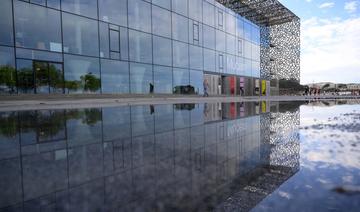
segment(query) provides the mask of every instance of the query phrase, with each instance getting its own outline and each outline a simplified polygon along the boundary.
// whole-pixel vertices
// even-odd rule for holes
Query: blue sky
[[[302,47],[301,52],[301,83],[324,82],[351,83],[360,83],[360,0],[280,0],[283,4],[300,17],[302,21],[301,42]]]

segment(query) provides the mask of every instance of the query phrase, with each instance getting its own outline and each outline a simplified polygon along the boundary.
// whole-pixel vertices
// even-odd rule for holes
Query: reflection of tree
[[[48,111],[39,111],[17,112],[6,113],[0,114],[0,134],[1,134],[7,137],[14,137],[17,135],[19,127],[21,132],[36,132],[39,140],[49,140],[54,137],[58,135],[61,131],[65,130],[67,120],[74,119],[81,120],[85,124],[90,125],[94,125],[98,122],[102,120],[102,116],[101,109],[85,109],[83,110],[69,110],[65,112],[64,110]]]
[[[195,89],[192,85],[188,85],[184,86],[185,85],[181,85],[179,86],[175,86],[173,89],[173,93],[176,94],[196,94]]]
[[[15,68],[7,65],[5,66],[0,66],[0,86],[0,91],[4,88],[1,88],[2,87],[4,87],[5,92],[13,93],[16,92],[16,72]]]
[[[1,134],[7,137],[15,137],[18,132],[17,128],[18,124],[17,113],[15,112],[11,112],[12,113],[4,115],[6,114],[1,115],[0,113],[0,134]]]
[[[18,71],[18,89],[25,91],[29,89],[33,89],[34,87],[33,71],[32,68],[26,67],[28,68],[23,68],[19,70]]]
[[[77,90],[82,89],[85,91],[95,92],[99,90],[101,86],[101,81],[98,77],[91,73],[88,73],[88,74],[80,76],[80,80],[66,81],[65,82],[65,87],[70,90],[77,91]]]

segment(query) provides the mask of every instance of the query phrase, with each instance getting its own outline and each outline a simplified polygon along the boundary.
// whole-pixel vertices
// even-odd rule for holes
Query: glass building
[[[0,94],[64,94],[85,93],[120,94],[203,94],[205,81],[209,86],[209,94],[214,95],[220,94],[233,95],[260,95],[261,80],[260,65],[260,27],[214,0],[22,0],[0,0]]]

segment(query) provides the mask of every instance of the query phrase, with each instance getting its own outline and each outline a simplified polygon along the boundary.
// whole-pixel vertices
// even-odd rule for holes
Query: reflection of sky
[[[300,157],[301,170],[260,203],[253,211],[327,211],[331,210],[338,211],[357,211],[360,206],[360,114],[360,105],[343,105],[327,107],[301,106],[301,125],[299,130],[301,146]],[[334,188],[343,187],[354,193],[350,194],[340,194],[333,191]]]

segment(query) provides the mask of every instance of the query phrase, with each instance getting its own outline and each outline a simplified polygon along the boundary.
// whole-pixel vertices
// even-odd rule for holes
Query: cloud
[[[302,44],[301,63],[301,83],[324,82],[328,81],[341,83],[360,82],[360,28],[360,18],[339,19],[341,18],[323,19],[313,17],[302,22],[301,40]]]
[[[335,3],[333,2],[326,2],[320,5],[319,6],[320,10],[321,9],[331,8],[334,7]]]
[[[352,1],[350,2],[346,2],[344,8],[348,13],[352,13],[356,12],[358,5],[359,2],[357,1]]]

